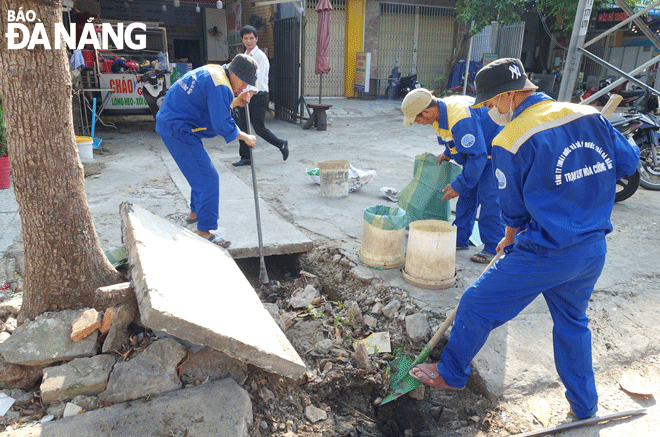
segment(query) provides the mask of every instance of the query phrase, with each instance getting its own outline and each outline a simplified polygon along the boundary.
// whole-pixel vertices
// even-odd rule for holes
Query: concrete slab
[[[73,436],[99,437],[170,436],[248,437],[248,427],[253,421],[252,406],[248,393],[229,378],[162,395],[143,401],[133,401],[79,414],[66,418],[8,432],[1,432],[0,436],[7,437],[50,437]]]
[[[142,323],[155,330],[162,331],[198,344],[208,345],[233,357],[286,377],[297,379],[305,372],[305,365],[262,303],[241,271],[226,251],[185,229],[157,216],[134,204],[123,202],[120,208],[124,241],[126,245]]]
[[[247,185],[239,178],[229,171],[225,165],[217,159],[213,159],[215,153],[209,153],[219,174],[220,190],[218,229],[217,233],[233,242],[228,251],[234,259],[260,257],[259,248],[253,188]],[[313,247],[313,242],[278,214],[271,210],[267,204],[259,198],[260,218],[262,230],[263,251],[265,256],[306,252]],[[161,154],[163,160],[168,169],[173,180],[190,205],[190,187],[171,156],[167,154]]]

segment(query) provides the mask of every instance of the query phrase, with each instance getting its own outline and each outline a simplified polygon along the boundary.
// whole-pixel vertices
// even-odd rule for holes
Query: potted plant
[[[10,179],[9,160],[7,154],[7,142],[5,122],[2,104],[2,97],[0,97],[0,189],[4,189],[10,187]]]

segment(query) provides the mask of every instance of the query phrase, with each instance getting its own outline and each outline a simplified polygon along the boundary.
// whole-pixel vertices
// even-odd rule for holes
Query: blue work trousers
[[[504,224],[501,218],[501,211],[499,202],[497,182],[491,164],[489,159],[476,186],[466,193],[460,193],[457,200],[454,224],[457,228],[456,246],[469,247],[469,239],[472,233],[477,213],[477,207],[480,206],[478,226],[481,240],[484,244],[484,249],[495,255],[497,245],[504,236]]]
[[[554,325],[552,332],[555,366],[566,389],[566,397],[578,418],[591,417],[597,410],[597,398],[592,361],[591,338],[586,311],[591,294],[605,262],[605,255],[583,258],[557,257],[541,257],[529,251],[514,248],[467,289],[461,298],[449,341],[443,351],[438,370],[448,384],[454,387],[464,387],[470,375],[470,363],[485,343],[491,330],[514,318],[541,293],[545,297]]]
[[[190,208],[197,216],[197,229],[201,231],[208,231],[217,229],[219,202],[219,181],[218,174],[208,154],[203,147],[202,140],[192,135],[185,134],[175,137],[160,134],[162,139],[168,150],[191,187],[191,201]]]

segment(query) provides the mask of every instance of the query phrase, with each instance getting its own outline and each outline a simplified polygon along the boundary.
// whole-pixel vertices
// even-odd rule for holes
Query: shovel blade
[[[427,352],[426,356],[419,356],[414,360],[409,357],[405,356],[397,358],[389,363],[391,379],[390,392],[379,405],[383,405],[419,387],[422,383],[410,376],[409,371],[420,362],[424,360],[428,354]]]

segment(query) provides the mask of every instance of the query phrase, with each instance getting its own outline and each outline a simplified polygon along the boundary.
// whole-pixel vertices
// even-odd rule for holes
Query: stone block
[[[32,321],[27,321],[18,327],[7,340],[0,344],[0,352],[7,362],[30,366],[44,366],[59,361],[68,361],[76,358],[93,356],[97,349],[96,340],[99,332],[94,332],[89,336],[78,342],[71,341],[72,324],[84,310],[65,310],[58,312],[49,312],[41,314]]]
[[[110,372],[115,362],[114,356],[105,354],[87,358],[79,358],[62,365],[45,368],[43,372],[44,376],[40,387],[42,402],[47,403],[69,401],[79,395],[96,395],[105,390]]]

